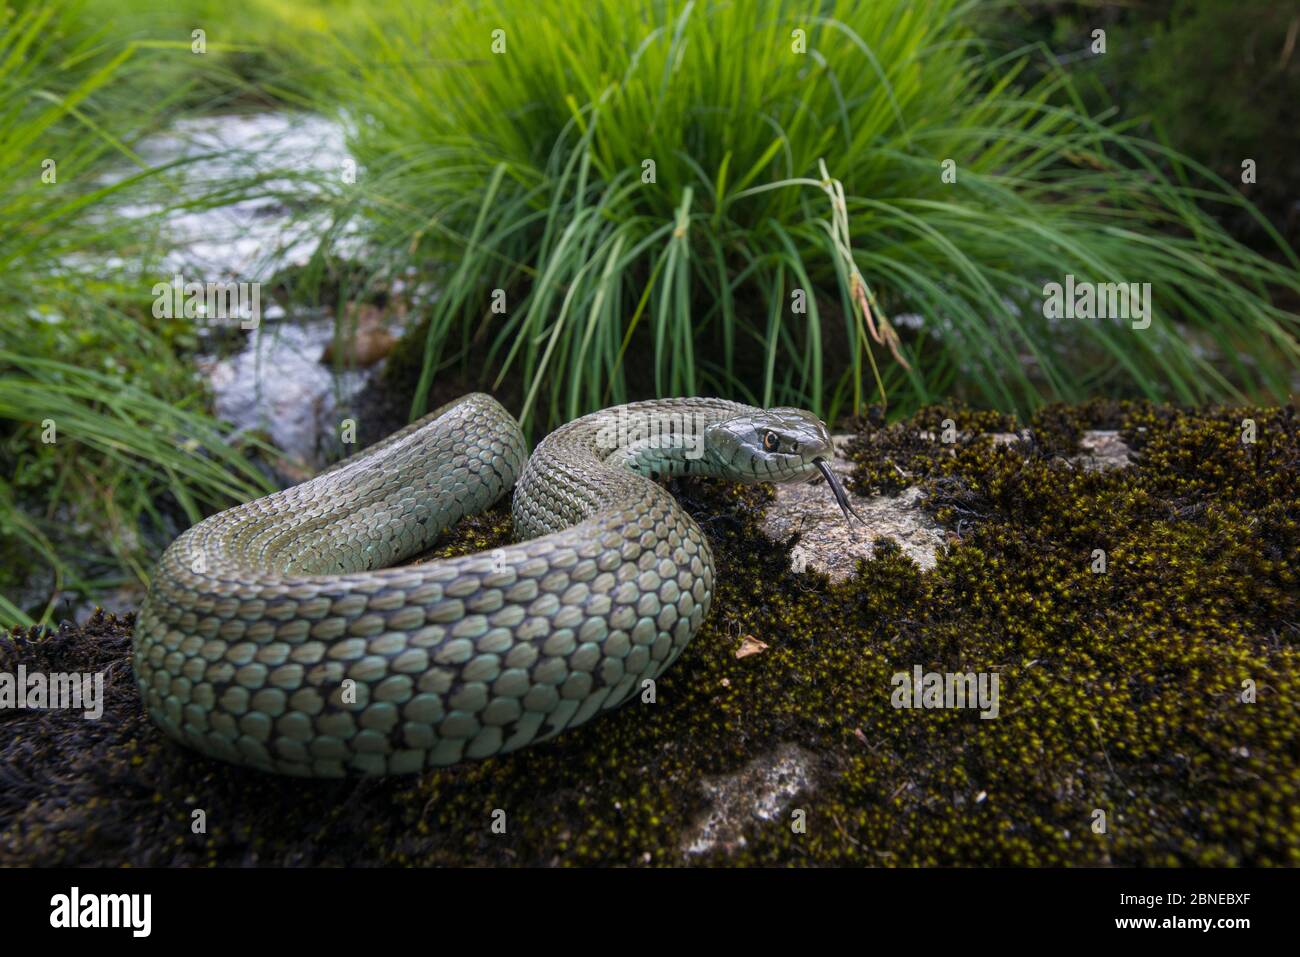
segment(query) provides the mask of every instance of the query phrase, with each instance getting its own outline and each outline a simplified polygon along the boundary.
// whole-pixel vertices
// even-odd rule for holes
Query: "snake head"
[[[846,519],[860,518],[854,510],[842,485],[829,464],[836,454],[827,425],[811,413],[800,409],[782,407],[748,413],[712,424],[705,432],[705,448],[719,474],[734,481],[749,483],[764,482],[807,482],[821,476],[826,479]]]

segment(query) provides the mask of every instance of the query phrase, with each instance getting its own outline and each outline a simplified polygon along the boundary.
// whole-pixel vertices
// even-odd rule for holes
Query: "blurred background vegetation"
[[[1080,94],[1093,111],[1119,104],[1121,115],[1138,120],[1141,131],[1192,157],[1238,187],[1294,245],[1300,237],[1300,39],[1300,2],[1269,0],[1145,0],[1134,2],[978,4],[975,29],[999,46],[1038,45],[1066,64]],[[1237,215],[1227,221],[1234,234],[1267,250],[1273,244],[1251,217]],[[1241,184],[1241,161],[1249,157],[1265,163],[1255,184]],[[1088,53],[1092,29],[1108,29],[1108,48],[1104,57]]]
[[[668,394],[717,394],[759,404],[796,404],[839,421],[885,399],[891,418],[947,396],[1022,415],[1049,401],[1138,396],[1189,403],[1288,400],[1296,388],[1300,148],[1300,4],[1262,0],[1156,0],[1144,3],[904,2],[723,3],[706,0],[403,3],[350,0],[0,0],[0,444],[0,623],[47,622],[121,589],[133,601],[155,555],[176,532],[205,514],[298,477],[262,431],[217,416],[206,359],[242,347],[240,333],[217,340],[189,319],[155,319],[153,284],[170,278],[180,218],[260,202],[296,226],[308,252],[246,276],[273,290],[283,324],[303,315],[332,317],[338,344],[352,340],[364,311],[403,334],[368,391],[361,427],[365,442],[456,393],[486,387],[522,416],[534,438],[568,418],[618,401]],[[342,132],[338,156],[324,143],[284,160],[236,139],[202,153],[160,153],[156,144],[192,121],[268,115],[321,116]],[[1157,321],[1140,333],[1119,322],[1054,323],[1041,315],[1042,286],[1071,272],[1083,280],[1152,282]],[[341,376],[356,356],[340,347],[330,361]],[[1257,182],[1242,184],[1243,160],[1256,161]],[[217,152],[222,174],[200,173]]]

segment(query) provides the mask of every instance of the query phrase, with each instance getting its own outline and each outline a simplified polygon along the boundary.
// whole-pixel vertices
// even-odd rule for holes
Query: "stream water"
[[[323,465],[341,414],[383,365],[337,371],[320,357],[335,335],[334,310],[296,308],[288,312],[267,293],[268,280],[280,272],[305,265],[314,252],[328,212],[304,213],[318,191],[313,177],[343,176],[348,156],[341,127],[328,118],[312,114],[262,113],[246,115],[218,115],[185,120],[142,144],[138,152],[149,165],[181,163],[175,174],[185,183],[242,182],[257,174],[266,177],[257,197],[219,206],[174,211],[167,216],[168,248],[163,261],[164,273],[202,282],[262,282],[260,324],[241,338],[209,335],[196,364],[211,390],[216,415],[240,431],[257,430],[286,455],[289,477],[307,476]],[[124,211],[142,217],[156,208],[144,204]],[[294,170],[303,175],[285,180],[281,170]]]
[[[340,421],[363,388],[382,369],[383,359],[367,368],[337,370],[321,356],[335,337],[335,309],[285,309],[269,292],[271,277],[309,262],[330,210],[317,200],[322,177],[341,175],[348,156],[341,127],[322,115],[275,113],[217,115],[183,120],[138,145],[136,152],[147,165],[177,164],[152,187],[163,191],[135,204],[114,208],[113,215],[139,220],[143,238],[151,228],[161,232],[152,238],[161,252],[147,263],[120,261],[111,265],[148,274],[148,283],[178,275],[200,283],[261,282],[261,320],[253,330],[232,334],[233,324],[195,329],[201,346],[194,365],[211,391],[215,414],[240,432],[256,432],[282,452],[281,478],[290,482],[313,475],[336,449]],[[153,216],[187,195],[210,196],[216,183],[244,183],[258,174],[265,177],[255,196],[222,205],[194,204],[192,208],[173,209],[162,219]],[[138,583],[134,582],[66,608],[77,621],[99,605],[115,613],[134,609],[142,597]],[[29,604],[42,600],[50,585],[43,579],[31,582]],[[362,252],[345,237],[334,249],[348,256]],[[106,183],[136,172],[128,166],[105,177]],[[385,329],[399,335],[399,324],[385,320]]]

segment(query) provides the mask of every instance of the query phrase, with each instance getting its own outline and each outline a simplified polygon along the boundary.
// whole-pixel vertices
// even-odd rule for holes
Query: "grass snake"
[[[783,408],[765,410],[707,397],[659,400],[615,407],[574,420],[546,437],[531,455],[515,418],[489,396],[473,393],[443,407],[304,483],[213,515],[180,535],[162,555],[133,634],[135,675],[149,716],[169,737],[217,759],[270,772],[315,777],[400,774],[501,754],[554,735],[625,702],[672,663],[699,629],[710,607],[715,575],[711,550],[699,526],[655,479],[692,474],[743,482],[826,479],[848,517],[849,502],[827,463],[833,452],[827,427],[809,412]],[[429,548],[444,529],[499,500],[511,487],[515,544],[485,553],[392,568]]]

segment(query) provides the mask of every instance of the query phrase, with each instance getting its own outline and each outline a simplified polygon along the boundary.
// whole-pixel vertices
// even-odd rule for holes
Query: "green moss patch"
[[[987,434],[1016,424],[961,408],[931,408],[888,428],[866,427],[851,448],[858,491],[879,492],[919,483],[950,541],[929,573],[886,544],[844,584],[790,571],[790,541],[773,545],[757,528],[770,492],[687,480],[673,490],[706,530],[719,564],[719,589],[705,628],[657,686],[655,704],[635,702],[540,747],[415,778],[354,782],[301,782],[220,765],[171,744],[145,720],[130,672],[130,620],[98,615],[82,626],[0,640],[0,670],[106,671],[108,702],[99,722],[60,712],[0,711],[0,864],[681,864],[1059,865],[1300,864],[1300,667],[1296,572],[1300,557],[1300,441],[1293,409],[1180,410],[1143,404],[1095,403],[1040,412],[1019,444],[996,446]],[[682,850],[725,788],[712,783],[741,772],[759,781],[764,758],[795,747],[812,762],[776,814],[740,821],[741,840],[688,856]],[[999,717],[982,721],[977,710],[895,709],[891,677],[919,665],[926,671],[997,673]],[[1124,470],[1086,471],[1070,461],[1084,428],[1119,428],[1136,461]],[[495,547],[509,538],[505,506],[456,528],[439,555]],[[952,444],[937,439],[948,417],[961,433]],[[195,809],[206,811],[207,834],[190,830]],[[1256,442],[1242,443],[1245,418],[1255,420]],[[493,832],[495,810],[505,811],[505,834]],[[1106,572],[1094,572],[1096,549],[1106,551]],[[801,809],[807,824],[802,834],[790,826]]]

